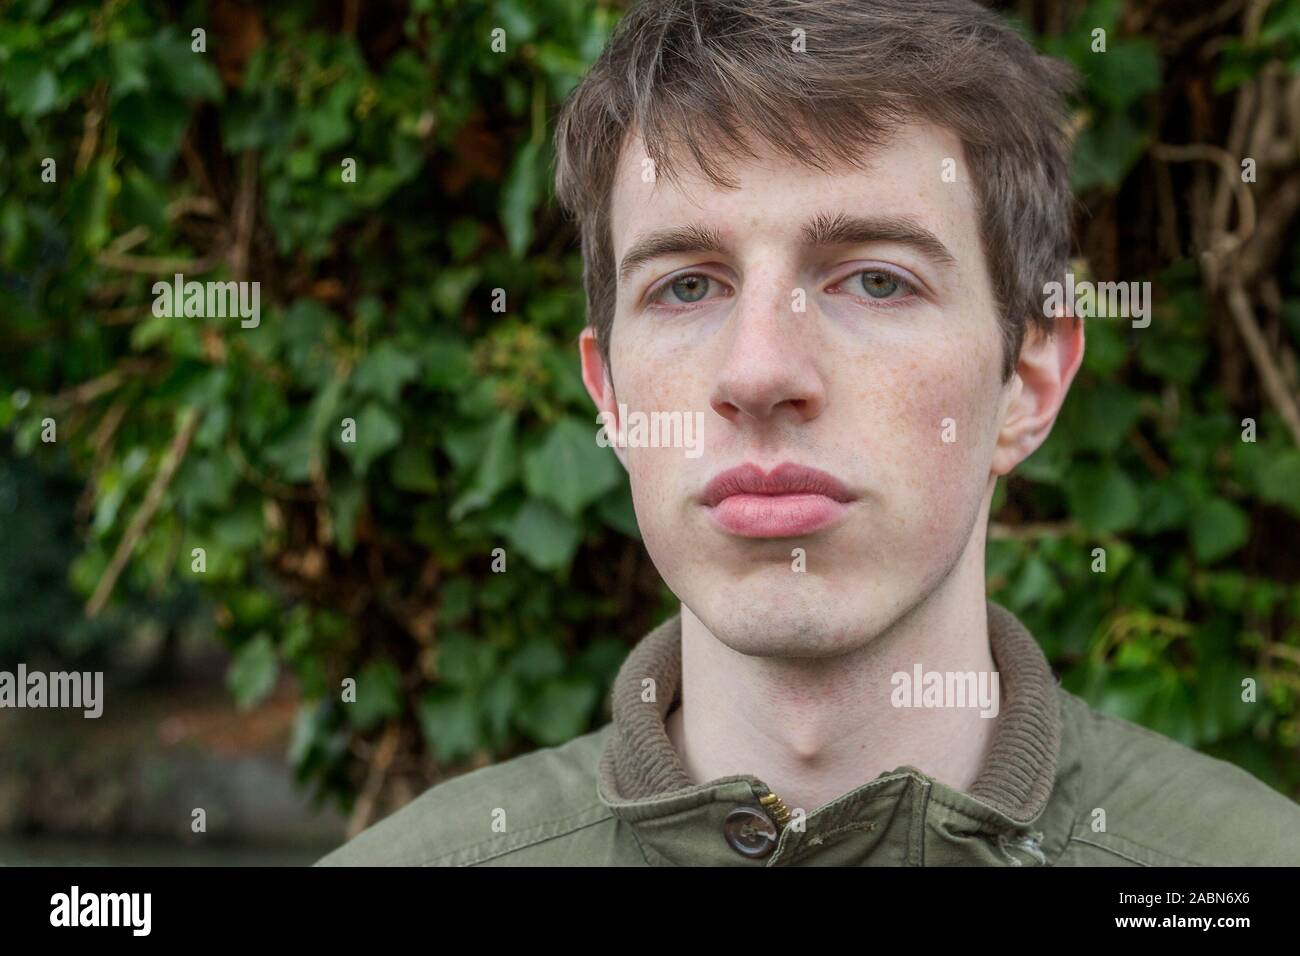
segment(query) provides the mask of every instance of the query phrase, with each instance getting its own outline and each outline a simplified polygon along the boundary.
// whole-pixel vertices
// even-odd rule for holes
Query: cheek
[[[704,406],[692,401],[696,390],[693,379],[680,363],[665,362],[663,357],[625,342],[616,350],[611,348],[616,400],[629,413],[665,412],[697,410]],[[682,448],[628,447],[624,452],[635,510],[648,547],[653,551],[657,528],[671,523],[672,517],[666,513],[685,486],[684,471],[688,465],[703,459],[685,459]]]
[[[983,496],[993,447],[997,369],[995,357],[977,342],[955,338],[940,344],[899,350],[885,360],[872,363],[877,370],[857,397],[858,407],[872,424],[864,446],[876,450],[875,467],[869,458],[865,464],[907,524],[937,535],[963,530],[970,511]]]
[[[688,543],[682,533],[686,516],[681,510],[683,498],[689,493],[689,483],[684,480],[682,450],[673,448],[629,447],[625,453],[633,506],[643,545],[660,574],[668,578],[690,555]]]

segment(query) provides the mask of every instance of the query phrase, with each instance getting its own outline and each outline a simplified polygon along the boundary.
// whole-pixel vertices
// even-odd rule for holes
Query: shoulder
[[[1300,865],[1300,805],[1234,764],[1203,754],[1167,737],[1126,720],[1100,712],[1078,696],[1061,689],[1061,714],[1078,743],[1081,760],[1080,794],[1072,844],[1084,856],[1108,855],[1147,865]]]
[[[545,748],[460,775],[430,788],[419,797],[318,861],[316,866],[425,865],[473,865],[534,847],[614,819],[597,793],[597,766],[610,729],[610,724],[557,747]]]

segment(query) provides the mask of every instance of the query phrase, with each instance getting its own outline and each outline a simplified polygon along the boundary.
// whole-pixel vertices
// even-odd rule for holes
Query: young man
[[[628,441],[620,448],[646,547],[682,611],[641,640],[617,675],[611,724],[567,744],[476,771],[437,786],[322,861],[329,864],[850,865],[1300,864],[1300,807],[1241,770],[1092,708],[1060,687],[1032,635],[984,594],[984,540],[994,485],[1047,438],[1083,355],[1083,324],[1069,316],[1043,318],[1043,284],[1063,280],[1070,243],[1069,144],[1063,130],[1070,69],[1040,56],[997,16],[966,0],[647,0],[630,11],[559,119],[557,193],[581,225],[590,324],[579,342],[586,385],[614,435],[632,414],[680,413],[702,423],[700,454]]]

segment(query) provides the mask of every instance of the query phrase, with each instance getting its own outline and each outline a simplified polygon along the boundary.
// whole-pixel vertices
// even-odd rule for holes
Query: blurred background
[[[585,319],[576,235],[551,202],[551,134],[556,108],[598,53],[625,5],[591,0],[431,0],[276,4],[16,1],[0,6],[0,669],[103,670],[107,704],[98,721],[67,711],[0,710],[0,862],[307,863],[443,778],[592,730],[609,719],[605,692],[630,645],[676,608],[640,544],[625,478],[612,453],[594,445],[594,413],[579,380],[575,338]],[[1099,707],[1241,766],[1293,798],[1300,797],[1300,234],[1300,1],[1157,2],[1029,0],[996,6],[1043,49],[1073,62],[1086,76],[1073,121],[1079,276],[1154,284],[1152,324],[1091,320],[1084,368],[1049,442],[997,491],[989,552],[989,591],[1032,628],[1067,687]],[[185,279],[260,281],[260,322],[154,316],[154,282]],[[1243,679],[1256,681],[1258,702],[1239,704]],[[493,548],[505,548],[508,573],[493,573]],[[344,679],[356,680],[356,704],[339,700]],[[508,290],[505,312],[490,308],[495,288]],[[193,809],[204,808],[207,832],[193,832]]]

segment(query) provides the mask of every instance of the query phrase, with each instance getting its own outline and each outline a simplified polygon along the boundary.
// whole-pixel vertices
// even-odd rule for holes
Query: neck
[[[692,781],[704,782],[735,773],[752,773],[769,784],[791,808],[800,807],[808,813],[880,775],[907,764],[958,790],[967,791],[983,767],[1000,718],[981,716],[979,707],[895,707],[891,701],[891,675],[901,672],[911,677],[917,664],[925,671],[990,673],[996,669],[989,645],[983,574],[982,527],[942,584],[857,649],[841,655],[819,659],[757,657],[740,654],[718,640],[688,608],[682,606],[682,704],[668,716],[665,729]]]

